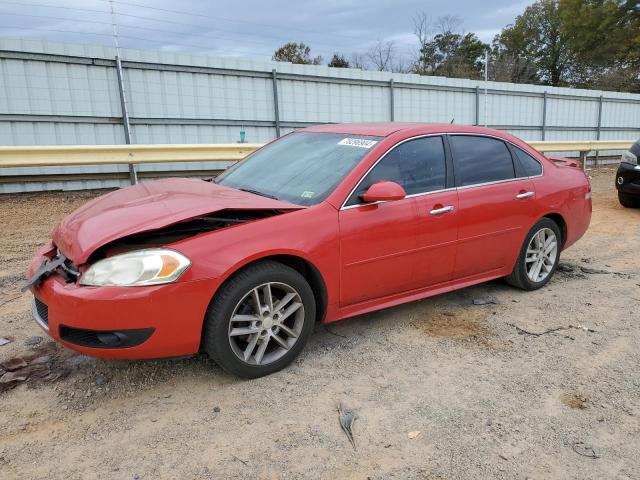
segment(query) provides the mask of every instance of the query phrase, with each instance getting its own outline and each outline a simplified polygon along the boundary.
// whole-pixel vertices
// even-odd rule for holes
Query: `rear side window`
[[[539,161],[521,149],[514,146],[513,148],[523,169],[526,176],[536,176],[542,174],[542,167]]]
[[[444,189],[446,182],[446,169],[445,154],[442,137],[437,136],[420,138],[402,143],[389,152],[367,175],[347,203],[348,206],[361,203],[359,196],[365,192],[372,184],[382,181],[394,181],[403,187],[407,195],[423,193]]]
[[[457,186],[465,186],[510,179],[515,178],[514,166],[510,152],[504,142],[495,138],[467,135],[452,135],[450,140],[455,166],[456,180]]]

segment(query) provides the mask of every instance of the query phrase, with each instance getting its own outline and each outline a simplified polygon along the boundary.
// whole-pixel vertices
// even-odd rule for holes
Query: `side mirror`
[[[361,195],[361,199],[365,202],[369,203],[378,202],[382,202],[400,200],[406,197],[406,191],[397,183],[390,181],[382,181],[372,184],[365,193]]]

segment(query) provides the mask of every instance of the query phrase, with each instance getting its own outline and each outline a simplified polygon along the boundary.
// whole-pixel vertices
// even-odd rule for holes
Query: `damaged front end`
[[[55,245],[55,241],[49,252],[44,254],[40,265],[32,274],[22,290],[37,289],[43,280],[52,275],[60,275],[66,283],[77,283],[87,286],[118,286],[151,285],[175,281],[190,265],[190,260],[179,253],[165,247],[181,240],[214,231],[228,228],[282,214],[284,210],[269,209],[265,210],[225,210],[206,215],[198,216],[153,230],[142,231],[108,242],[95,250],[83,265],[77,266]],[[108,280],[116,276],[118,280]]]
[[[198,235],[282,214],[283,210],[224,210],[207,215],[199,216],[158,229],[136,233],[113,241],[96,250],[90,257],[91,262],[114,255],[144,248],[151,248],[165,246]]]
[[[65,279],[67,283],[71,283],[75,282],[80,278],[81,274],[80,270],[68,259],[64,255],[59,249],[55,249],[55,255],[51,257],[44,255],[40,266],[31,276],[28,281],[21,289],[22,293],[33,287],[37,288],[42,281],[49,276],[55,274],[59,274]]]

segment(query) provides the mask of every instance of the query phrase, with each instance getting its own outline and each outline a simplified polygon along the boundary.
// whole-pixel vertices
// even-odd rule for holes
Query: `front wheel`
[[[295,270],[279,262],[263,261],[240,271],[224,284],[214,298],[206,314],[203,336],[203,345],[209,356],[227,372],[246,378],[256,378],[276,372],[291,363],[303,348],[313,330],[316,308],[313,292],[305,278]]]
[[[618,192],[619,203],[626,208],[640,208],[640,198],[622,192]]]
[[[559,259],[561,240],[561,234],[557,224],[548,218],[543,218],[534,225],[527,235],[518,258],[511,274],[504,278],[508,283],[516,287],[526,290],[534,290],[542,287],[550,280],[556,269]]]

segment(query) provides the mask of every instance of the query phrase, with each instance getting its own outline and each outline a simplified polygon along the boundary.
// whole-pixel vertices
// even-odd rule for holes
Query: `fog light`
[[[617,181],[618,185],[622,185],[624,181],[623,176],[622,178],[621,176],[617,178]]]
[[[121,343],[121,339],[116,333],[107,332],[103,333],[97,333],[97,337],[100,342],[107,346],[113,347],[118,345]]]

